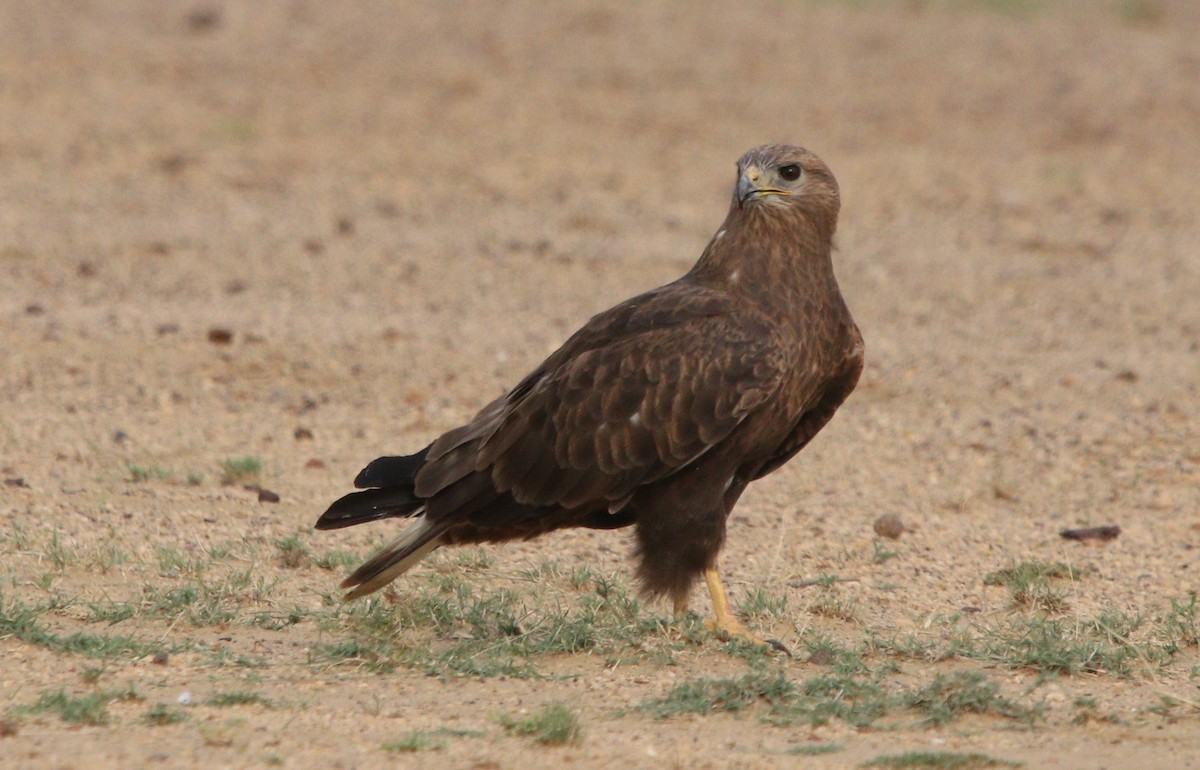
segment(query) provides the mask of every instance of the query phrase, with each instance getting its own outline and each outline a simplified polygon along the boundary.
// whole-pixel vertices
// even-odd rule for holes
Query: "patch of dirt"
[[[0,544],[0,757],[5,767],[525,767],[850,767],[904,750],[974,753],[1031,767],[1199,767],[1195,550],[1200,534],[1200,231],[1194,158],[1200,157],[1200,7],[1189,0],[1082,2],[920,2],[578,3],[551,11],[537,3],[49,3],[18,1],[0,6]],[[844,191],[835,268],[866,339],[868,366],[858,390],[802,456],[748,490],[732,518],[723,571],[752,624],[798,653],[770,659],[667,621],[668,608],[626,606],[628,535],[585,531],[433,561],[379,602],[339,607],[335,585],[394,525],[315,534],[310,525],[370,458],[417,448],[509,387],[591,314],[686,271],[723,218],[737,156],[768,140],[805,144],[831,165]],[[582,739],[539,743],[545,707],[564,703],[582,725]],[[1114,525],[1121,535],[1099,545],[1063,540],[1060,530]],[[884,516],[903,525],[881,540],[872,527]]]

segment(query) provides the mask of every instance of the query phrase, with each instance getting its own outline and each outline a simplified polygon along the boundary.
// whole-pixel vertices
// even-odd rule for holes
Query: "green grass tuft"
[[[143,719],[145,723],[155,726],[161,726],[179,723],[186,720],[187,714],[181,710],[170,706],[159,701],[148,710]]]
[[[255,693],[240,691],[223,691],[212,695],[205,701],[206,705],[221,707],[227,707],[243,705],[260,705],[268,709],[276,709],[276,705],[272,700]]]
[[[857,728],[868,728],[887,718],[891,727],[899,727],[899,712],[915,710],[923,714],[922,726],[941,726],[972,712],[1031,722],[1042,715],[1040,710],[1025,708],[1000,696],[996,685],[979,672],[967,672],[946,676],[939,674],[927,686],[898,692],[885,681],[895,670],[894,665],[871,668],[858,653],[825,640],[809,641],[810,662],[822,666],[825,672],[804,680],[790,680],[782,669],[772,670],[762,667],[737,677],[692,679],[679,683],[660,698],[645,701],[638,707],[660,719],[683,715],[756,710],[761,721],[781,725],[804,723],[817,726],[837,719]]]
[[[762,702],[776,708],[787,706],[797,701],[801,697],[798,687],[780,672],[755,671],[737,677],[727,678],[700,678],[683,681],[669,690],[664,697],[642,703],[641,709],[660,719],[689,714],[708,714],[718,712],[739,712],[757,703]]]
[[[1031,560],[1016,564],[1009,568],[990,573],[983,578],[984,585],[1008,587],[1015,605],[1056,613],[1064,611],[1068,605],[1061,591],[1051,584],[1050,580],[1077,580],[1081,578],[1081,572],[1061,562],[1050,563],[1038,560]]]
[[[281,563],[285,568],[294,569],[305,566],[311,562],[311,557],[308,549],[301,540],[299,534],[294,534],[275,541],[275,545],[279,552],[279,558]]]
[[[922,769],[929,768],[937,770],[983,770],[987,768],[1010,767],[1020,767],[1023,763],[994,758],[980,753],[968,753],[913,751],[895,755],[885,755],[862,764],[861,767],[884,768],[888,770]]]
[[[789,614],[787,594],[772,592],[762,587],[755,587],[747,590],[745,595],[739,604],[739,608],[742,614],[748,618],[755,619],[785,619]]]
[[[448,737],[480,737],[484,735],[482,731],[439,728],[431,731],[415,730],[396,741],[383,744],[382,749],[392,753],[411,753],[435,750],[444,750],[448,745]]]
[[[260,458],[253,456],[233,457],[225,458],[221,464],[221,483],[227,485],[245,482],[259,478],[262,472],[263,464]]]
[[[46,612],[48,608],[32,608],[15,601],[7,601],[0,594],[0,638],[11,636],[24,642],[45,648],[53,652],[76,654],[91,658],[143,657],[162,651],[175,651],[162,645],[142,641],[130,636],[111,636],[78,632],[64,635],[50,631],[39,620],[39,616]]]
[[[1025,669],[1041,675],[1067,675],[1105,672],[1122,676],[1129,676],[1139,664],[1166,660],[1165,648],[1154,644],[1138,644],[1133,635],[1144,623],[1141,617],[1117,612],[1111,612],[1089,621],[1037,617],[1012,620],[1004,625],[988,628],[962,650],[964,656],[1001,663],[1016,669]]]
[[[1032,721],[1041,714],[1040,709],[1028,709],[1000,696],[998,685],[988,679],[986,675],[977,671],[962,671],[949,675],[937,674],[932,682],[917,690],[906,693],[902,698],[903,705],[924,713],[922,724],[934,726],[942,726],[955,720],[964,714],[988,714],[1016,720]]]
[[[127,462],[126,467],[130,475],[130,481],[136,483],[140,483],[152,480],[169,480],[173,475],[171,471],[160,466],[155,465],[145,466],[138,466]]]
[[[344,550],[332,550],[317,556],[312,557],[313,564],[319,568],[325,570],[329,570],[348,569],[355,566],[361,561],[361,557],[353,552]]]
[[[447,746],[447,742],[443,739],[436,737],[425,731],[414,731],[397,741],[383,744],[383,750],[394,753],[409,752],[417,752],[431,750],[444,750]]]
[[[77,697],[72,696],[64,689],[51,692],[44,692],[34,704],[15,709],[15,713],[56,713],[63,721],[74,724],[105,725],[109,720],[107,709],[109,703],[115,700],[140,700],[140,696],[132,688],[122,691],[99,691]]]
[[[582,728],[575,712],[563,703],[553,703],[525,719],[515,720],[505,716],[500,717],[500,723],[509,734],[531,737],[536,741],[544,745],[561,745],[580,741],[582,737]]]

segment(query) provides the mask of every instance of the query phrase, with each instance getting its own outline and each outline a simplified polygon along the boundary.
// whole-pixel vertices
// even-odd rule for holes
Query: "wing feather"
[[[711,289],[676,283],[629,301],[595,318],[504,397],[483,408],[472,422],[445,434],[431,445],[426,464],[416,476],[416,494],[432,499],[427,516],[452,515],[451,500],[473,503],[481,491],[479,479],[487,479],[497,496],[509,494],[516,502],[552,510],[602,504],[618,511],[640,485],[674,474],[728,436],[747,415],[777,394],[792,363],[790,348],[777,337],[770,319],[754,317],[753,310],[735,305],[731,297]]]

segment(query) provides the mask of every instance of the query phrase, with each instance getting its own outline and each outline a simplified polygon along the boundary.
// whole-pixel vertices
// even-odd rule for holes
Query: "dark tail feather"
[[[367,490],[348,494],[333,503],[314,525],[316,530],[327,530],[341,528],[390,517],[406,517],[412,515],[424,506],[424,500],[415,495],[411,485]]]
[[[359,473],[354,482],[354,486],[360,489],[374,487],[405,486],[412,488],[416,474],[424,464],[429,450],[428,446],[418,453],[408,456],[393,456],[381,457],[371,462]]]
[[[334,502],[315,524],[317,530],[335,529],[391,517],[405,517],[413,515],[424,505],[424,500],[414,494],[414,477],[424,463],[429,446],[414,455],[381,457],[373,461],[360,472],[353,483],[355,487],[366,491],[351,493]]]

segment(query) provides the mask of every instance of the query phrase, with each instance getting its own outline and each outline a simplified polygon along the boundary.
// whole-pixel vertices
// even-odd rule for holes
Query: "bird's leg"
[[[684,618],[688,611],[688,599],[686,595],[680,598],[676,598],[674,602],[674,616],[676,620],[680,620]]]
[[[764,639],[746,629],[731,612],[726,592],[715,565],[705,569],[704,575],[706,584],[709,591],[715,619],[706,621],[706,625],[720,636],[728,640],[743,639],[753,643],[773,648],[790,654],[786,647],[778,641]]]
[[[727,595],[715,565],[706,569],[704,573],[706,585],[710,594],[714,618],[706,623],[714,631],[723,636],[731,638],[737,637],[763,642],[745,629],[730,610]]]

